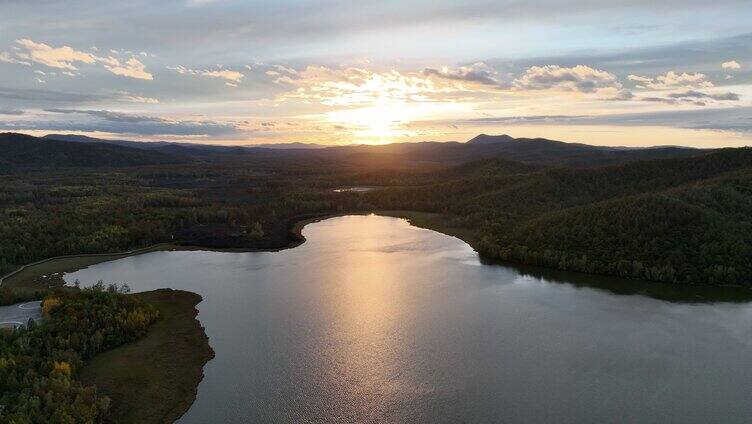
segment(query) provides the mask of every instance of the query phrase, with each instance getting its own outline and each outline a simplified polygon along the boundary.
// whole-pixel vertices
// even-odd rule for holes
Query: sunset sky
[[[108,138],[191,141],[221,144],[308,142],[331,144],[466,140],[479,133],[531,136],[606,145],[654,145],[729,146],[752,145],[752,1],[715,0],[611,1],[592,0],[484,1],[405,0],[361,1],[240,1],[220,0],[108,1],[0,0],[0,131],[20,131],[32,134],[77,133]]]

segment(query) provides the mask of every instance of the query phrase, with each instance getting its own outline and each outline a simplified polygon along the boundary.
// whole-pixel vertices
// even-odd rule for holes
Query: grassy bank
[[[126,252],[97,254],[73,255],[51,258],[31,264],[25,265],[14,272],[2,278],[1,282],[3,287],[16,289],[17,288],[45,289],[63,284],[62,279],[62,274],[72,272],[97,264],[140,254],[163,250],[171,250],[178,247],[173,244],[160,244]]]
[[[200,296],[190,292],[166,289],[132,295],[154,306],[159,310],[161,319],[151,326],[147,335],[140,340],[101,354],[84,366],[80,378],[86,384],[94,384],[105,394],[112,398],[112,415],[117,423],[172,423],[186,412],[195,399],[197,386],[203,376],[203,365],[214,356],[203,329],[196,319],[196,306],[201,300]]]

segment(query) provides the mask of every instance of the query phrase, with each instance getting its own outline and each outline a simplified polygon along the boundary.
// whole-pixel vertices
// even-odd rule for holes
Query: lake
[[[206,365],[196,401],[180,423],[259,422],[436,422],[579,423],[625,422],[656,423],[752,422],[752,303],[748,292],[742,290],[680,287],[482,263],[472,248],[459,239],[412,226],[404,220],[371,215],[336,217],[305,226],[306,243],[281,252],[229,253],[202,251],[155,252],[99,264],[65,276],[67,282],[127,282],[134,292],[170,287],[202,294],[198,317],[217,356]]]

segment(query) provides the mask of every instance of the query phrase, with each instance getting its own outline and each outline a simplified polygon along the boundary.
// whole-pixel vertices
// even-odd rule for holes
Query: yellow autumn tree
[[[58,374],[63,375],[70,378],[71,372],[71,367],[69,363],[64,361],[53,361],[53,369],[50,374]]]
[[[44,299],[42,306],[43,314],[44,316],[48,316],[53,310],[62,304],[62,300],[57,297],[49,297]]]

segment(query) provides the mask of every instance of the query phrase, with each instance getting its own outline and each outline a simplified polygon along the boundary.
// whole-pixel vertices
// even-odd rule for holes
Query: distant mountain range
[[[40,138],[14,133],[0,134],[0,170],[16,170],[46,168],[126,166],[208,161],[279,160],[331,162],[362,169],[389,169],[440,168],[484,159],[502,159],[540,166],[590,167],[618,164],[641,160],[690,157],[709,152],[705,150],[680,147],[631,148],[596,146],[537,138],[516,138],[506,135],[497,136],[481,134],[466,142],[413,142],[373,145],[326,146],[302,143],[243,146],[223,146],[161,141],[147,142],[101,139],[78,135],[52,134]]]
[[[104,143],[144,149],[156,149],[163,148],[167,146],[180,146],[189,149],[194,149],[218,151],[224,151],[229,150],[263,148],[288,150],[293,149],[321,149],[329,147],[321,144],[296,142],[288,143],[279,143],[261,144],[250,146],[221,146],[198,143],[190,143],[159,141],[140,141],[120,140],[100,139],[82,135],[66,134],[49,134],[42,137],[46,139],[50,139],[74,142],[95,143]]]
[[[641,160],[658,159],[695,156],[709,151],[683,147],[663,147],[626,149],[564,142],[539,138],[514,138],[507,135],[494,136],[480,135],[467,142],[435,142],[399,143],[376,146],[353,146],[333,147],[325,150],[352,155],[363,163],[384,160],[399,161],[413,163],[429,162],[433,163],[454,165],[472,161],[499,157],[507,160],[540,165],[578,167],[588,167],[618,164]]]
[[[0,133],[0,171],[16,171],[42,169],[68,168],[116,167],[184,163],[187,159],[155,151],[150,151],[103,143],[93,143],[85,146],[80,143],[55,140],[47,140],[22,134],[12,133]]]

